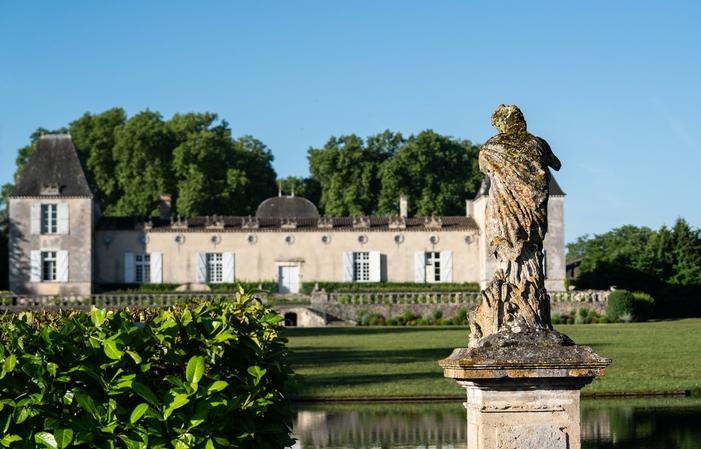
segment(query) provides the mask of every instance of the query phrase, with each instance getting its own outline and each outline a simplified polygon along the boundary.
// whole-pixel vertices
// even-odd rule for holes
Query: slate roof
[[[313,218],[318,218],[319,214],[318,210],[312,202],[302,197],[288,196],[278,196],[269,198],[263,201],[257,208],[256,216],[260,218],[271,218],[275,217],[280,218],[284,217]]]
[[[89,185],[86,173],[81,163],[70,135],[46,135],[41,137],[35,149],[17,180],[10,194],[11,197],[55,196],[62,197],[95,197],[94,193]],[[42,185],[58,185],[58,195],[42,195]]]
[[[353,227],[354,217],[338,217],[328,218],[333,224],[333,228],[326,228],[319,225],[320,220],[315,218],[299,218],[295,220],[296,228],[282,227],[290,220],[283,218],[264,218],[258,217],[258,228],[243,227],[244,221],[255,220],[257,218],[229,216],[231,217],[217,217],[216,221],[208,217],[190,217],[181,219],[187,221],[187,228],[177,226],[177,221],[173,222],[157,217],[101,217],[97,226],[98,230],[130,231],[143,230],[144,220],[147,224],[148,232],[282,232],[387,232],[403,232],[426,231],[444,232],[449,231],[479,231],[478,225],[472,217],[455,216],[451,217],[438,217],[442,222],[442,228],[432,228],[425,225],[426,217],[415,217],[406,219],[406,228],[389,228],[391,217],[369,217],[370,227]],[[215,221],[223,222],[224,227],[207,226],[208,221],[211,225]]]

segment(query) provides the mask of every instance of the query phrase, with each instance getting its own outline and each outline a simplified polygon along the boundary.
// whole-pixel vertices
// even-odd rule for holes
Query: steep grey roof
[[[565,194],[555,179],[551,172],[551,179],[549,185],[549,196],[565,196]],[[490,186],[490,181],[488,177],[485,177],[482,182],[481,186],[474,198],[475,200],[483,196],[488,195]]]
[[[128,231],[141,230],[151,232],[268,232],[360,232],[410,232],[431,230],[437,232],[466,231],[478,231],[479,227],[472,217],[458,216],[448,216],[434,217],[442,222],[442,226],[439,230],[425,225],[429,217],[416,217],[406,218],[406,228],[397,228],[389,227],[393,217],[369,217],[369,227],[354,227],[354,217],[302,218],[295,219],[281,218],[270,218],[231,216],[217,217],[220,227],[211,227],[207,224],[216,221],[208,217],[189,217],[181,219],[187,222],[187,228],[177,227],[177,222],[156,217],[103,217],[98,222],[97,229],[103,231]],[[258,228],[245,227],[245,223],[252,220],[257,222]],[[322,221],[330,222],[333,227],[323,227]],[[295,228],[286,227],[290,222],[294,222]],[[146,229],[142,228],[145,220],[147,224]]]
[[[46,195],[48,196],[94,197],[94,193],[89,185],[85,171],[82,166],[70,135],[46,135],[41,137],[35,149],[17,180],[10,194],[11,197],[34,196]],[[56,186],[58,191],[52,195],[47,195],[46,191],[52,190]]]
[[[259,205],[256,213],[256,217],[263,218],[318,218],[319,214],[315,205],[310,201],[302,197],[288,196],[279,196],[266,199]]]

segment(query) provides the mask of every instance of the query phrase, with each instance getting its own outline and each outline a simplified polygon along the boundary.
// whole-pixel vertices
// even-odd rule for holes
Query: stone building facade
[[[255,217],[171,217],[170,196],[162,195],[160,217],[103,217],[69,135],[42,137],[10,195],[10,287],[13,292],[24,294],[87,294],[98,290],[100,284],[169,283],[210,283],[277,279],[281,292],[298,292],[302,281],[366,282],[479,282],[484,285],[491,277],[494,269],[492,258],[486,254],[483,231],[488,183],[484,183],[476,198],[467,202],[466,215],[454,217],[407,217],[407,198],[402,198],[400,215],[393,217],[321,217],[313,204],[304,198],[280,195],[262,202]],[[552,291],[563,291],[565,274],[563,193],[554,181],[551,186],[549,233],[545,240],[547,288]]]

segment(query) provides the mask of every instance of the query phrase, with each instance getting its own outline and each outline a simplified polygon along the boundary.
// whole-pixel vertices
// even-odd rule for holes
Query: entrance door
[[[279,266],[279,289],[280,293],[299,293],[299,266]]]

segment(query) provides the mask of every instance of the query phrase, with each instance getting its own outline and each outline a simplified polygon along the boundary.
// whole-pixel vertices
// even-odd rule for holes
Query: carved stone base
[[[438,363],[444,368],[445,377],[453,378],[467,390],[468,448],[475,449],[580,449],[580,389],[591,382],[595,377],[603,376],[610,360],[601,357],[589,347],[573,345],[569,339],[553,331],[539,331],[534,333],[495,335],[478,348],[456,348],[450,356]]]

